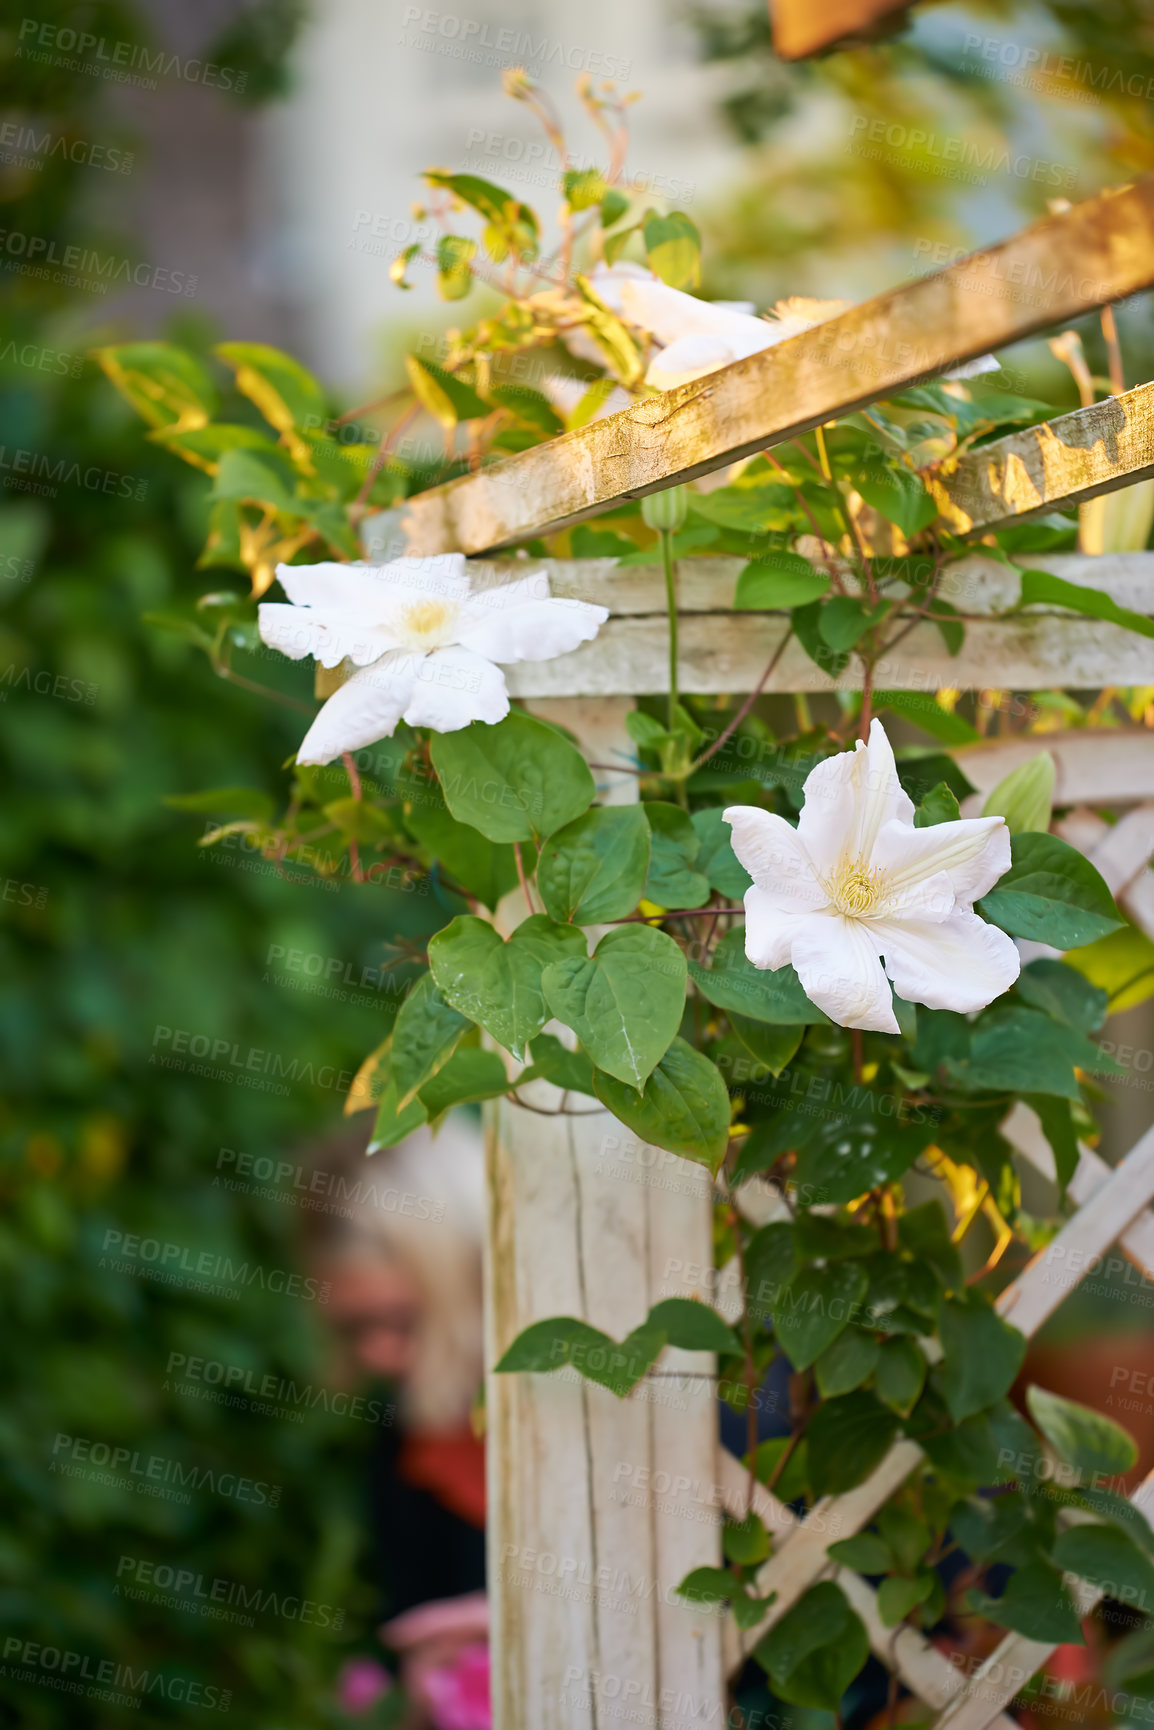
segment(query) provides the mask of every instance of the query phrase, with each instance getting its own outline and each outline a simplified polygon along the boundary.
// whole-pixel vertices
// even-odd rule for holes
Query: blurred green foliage
[[[363,967],[382,963],[384,934],[440,921],[436,900],[296,872],[283,879],[268,861],[236,851],[213,857],[195,845],[210,817],[167,810],[164,797],[208,785],[275,785],[300,735],[301,716],[214,677],[202,655],[142,623],[142,614],[186,605],[202,586],[192,568],[206,529],[208,480],[140,440],[138,422],[84,351],[97,334],[67,290],[10,270],[1,277],[0,740],[4,780],[0,939],[4,971],[0,1156],[4,1408],[0,1431],[6,1489],[0,1560],[5,1651],[0,1664],[0,1723],[27,1726],[194,1723],[225,1703],[235,1726],[322,1726],[345,1721],[333,1704],[333,1680],[345,1653],[372,1646],[378,1599],[364,1550],[363,1487],[372,1423],[313,1404],[331,1359],[322,1303],[274,1289],[303,1264],[300,1207],[225,1187],[229,1149],[298,1162],[303,1139],[339,1125],[345,1079],[385,1029],[387,998],[358,986],[318,999],[308,976],[269,965],[272,944]],[[112,138],[101,82],[19,59],[16,14],[7,25],[0,101],[70,136]],[[53,156],[33,170],[7,169],[0,220],[7,228],[87,243],[104,232],[88,203],[92,173]],[[313,1079],[290,1085],[221,1057],[236,1082],[160,1067],[166,1027],[268,1054]],[[191,1273],[161,1284],[145,1249],[117,1273],[105,1247],[110,1231],[181,1246],[181,1264],[216,1270],[219,1293],[195,1291]],[[122,7],[83,7],[83,27],[116,40],[137,40],[140,26]],[[218,1380],[229,1369],[272,1396],[281,1417],[226,1402]],[[169,1369],[175,1353],[225,1366],[187,1381]],[[167,1594],[193,1607],[165,1603],[166,1567],[202,1578]],[[101,1697],[95,1683],[112,1679],[138,1709]],[[29,1670],[13,1640],[43,1647]]]

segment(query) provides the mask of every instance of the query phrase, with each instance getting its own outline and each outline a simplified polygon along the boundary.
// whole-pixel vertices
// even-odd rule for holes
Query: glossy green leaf
[[[544,915],[533,915],[505,941],[488,921],[472,915],[460,915],[429,941],[429,957],[432,974],[445,1000],[461,1014],[485,1028],[499,1044],[524,1062],[530,1041],[540,1034],[550,1015],[541,986],[542,969],[552,961],[586,953],[585,938],[575,926],[554,923]]]
[[[395,1079],[390,1078],[381,1097],[372,1134],[366,1151],[370,1155],[397,1144],[427,1121],[427,1110],[419,1097],[413,1097],[403,1109],[398,1106],[397,1085]]]
[[[545,998],[554,1014],[576,1034],[598,1068],[640,1090],[672,1042],[681,1021],[686,981],[686,958],[672,938],[644,923],[619,926],[602,938],[591,958],[556,961],[543,972]]]
[[[858,1315],[867,1287],[867,1275],[859,1263],[851,1261],[821,1268],[804,1267],[784,1288],[772,1310],[775,1337],[797,1371],[809,1368],[846,1326]]]
[[[280,452],[264,452],[238,447],[224,452],[220,459],[213,485],[213,498],[224,500],[243,500],[298,516],[304,515],[308,507],[306,501],[297,495],[295,477],[290,464]]]
[[[645,1141],[717,1170],[726,1151],[730,1118],[729,1097],[718,1067],[682,1039],[675,1037],[652,1071],[639,1093],[634,1086],[599,1068],[593,1078],[596,1095],[616,1117]]]
[[[1012,867],[978,905],[980,912],[1013,936],[1030,938],[1064,950],[1085,945],[1119,928],[1123,922],[1106,884],[1090,861],[1058,836],[1029,831],[1012,837]]]
[[[570,1050],[554,1035],[543,1033],[533,1040],[530,1049],[533,1063],[518,1077],[518,1085],[540,1078],[562,1089],[581,1092],[594,1097],[593,1065],[587,1054],[580,1049]]]
[[[208,424],[217,410],[218,393],[210,375],[196,356],[176,345],[160,340],[97,347],[92,353],[113,384],[152,428],[188,429]]]
[[[831,1544],[827,1552],[830,1558],[840,1564],[864,1575],[875,1575],[887,1573],[894,1565],[892,1554],[882,1538],[874,1533],[866,1532]]]
[[[405,821],[408,828],[429,852],[435,863],[443,866],[451,879],[491,910],[495,910],[502,897],[516,887],[518,880],[515,856],[511,845],[494,843],[469,824],[460,821],[449,812],[442,799],[439,788],[433,787],[424,794],[419,803],[405,802]],[[531,861],[526,861],[526,869],[531,869]]]
[[[470,1022],[444,999],[431,973],[423,974],[409,992],[398,1014],[393,1035],[391,1074],[396,1085],[398,1109],[403,1110],[420,1090],[448,1061]]]
[[[814,1414],[807,1431],[810,1482],[815,1495],[835,1494],[852,1488],[866,1478],[881,1461],[895,1436],[898,1424],[896,1416],[867,1391],[860,1389],[822,1403]]]
[[[1105,591],[1086,587],[1040,570],[1023,570],[1021,584],[1021,604],[1027,605],[1035,604],[1066,607],[1088,617],[1116,624],[1132,632],[1148,637],[1154,637],[1154,620],[1145,615],[1120,606]]]
[[[894,1627],[901,1622],[919,1605],[925,1602],[934,1591],[935,1577],[931,1572],[911,1578],[896,1576],[885,1579],[879,1588],[877,1598],[879,1615],[885,1627]]]
[[[984,1410],[1008,1393],[1021,1367],[1026,1347],[1025,1337],[978,1297],[966,1302],[951,1299],[942,1303],[939,1333],[945,1358],[935,1373],[935,1381],[955,1423]]]
[[[818,1389],[824,1401],[860,1388],[874,1371],[878,1362],[879,1346],[873,1335],[853,1325],[846,1327],[821,1353],[814,1366]]]
[[[651,832],[651,845],[645,896],[657,906],[683,909],[701,906],[709,899],[710,885],[707,877],[694,867],[700,848],[698,832],[687,813],[671,803],[648,801],[642,808]]]
[[[676,289],[694,289],[700,282],[701,240],[696,225],[681,211],[675,210],[664,216],[650,215],[643,223],[643,237],[649,266],[662,281]]]
[[[1008,1628],[1030,1639],[1048,1644],[1085,1644],[1077,1611],[1059,1572],[1045,1563],[1038,1562],[1013,1572],[1001,1597],[994,1599],[977,1590],[966,1595],[970,1608],[1000,1626]]]
[[[496,1052],[470,1047],[458,1047],[444,1066],[422,1087],[418,1097],[432,1125],[450,1108],[467,1103],[476,1103],[505,1095],[510,1086],[503,1061]]]
[[[1154,1612],[1154,1564],[1124,1532],[1108,1526],[1079,1524],[1060,1533],[1053,1547],[1053,1561],[1058,1567],[1087,1581],[1113,1600],[1139,1608],[1148,1615]]]
[[[934,1138],[936,1125],[928,1119],[900,1124],[893,1118],[866,1118],[848,1122],[836,1118],[818,1127],[799,1152],[795,1176],[798,1186],[807,1187],[814,1202],[846,1204],[874,1188],[896,1180],[905,1173]]]
[[[635,910],[644,892],[650,857],[650,831],[643,806],[636,805],[595,808],[550,835],[542,845],[538,863],[538,886],[548,914],[558,921],[587,925],[623,918]]]
[[[666,1335],[670,1345],[681,1350],[732,1353],[740,1351],[740,1343],[732,1328],[708,1305],[696,1299],[686,1298],[670,1298],[661,1301],[650,1310],[645,1326],[660,1328]]]
[[[1015,768],[997,785],[986,799],[982,812],[985,817],[1002,815],[1012,835],[1048,831],[1051,823],[1053,797],[1056,778],[1056,765],[1050,753],[1043,750]]]
[[[424,407],[447,431],[461,422],[484,418],[492,412],[491,406],[468,384],[434,362],[409,354],[404,359],[411,387]]]
[[[454,817],[496,842],[524,841],[551,834],[580,815],[590,805],[597,789],[582,753],[549,724],[514,709],[498,724],[475,723],[457,732],[432,735],[431,754],[447,806]]]
[[[803,1026],[781,1026],[753,1020],[729,1010],[728,1017],[731,1028],[741,1044],[761,1067],[774,1077],[778,1077],[797,1053],[805,1032]]]
[[[731,1010],[756,1020],[777,1024],[807,1025],[826,1022],[826,1016],[807,999],[792,966],[773,971],[756,969],[745,955],[743,930],[739,927],[728,932],[715,949],[709,969],[692,960],[688,969],[694,983],[708,1001],[725,1010]]]
[[[1016,987],[1019,995],[1031,1006],[1041,1010],[1078,1032],[1089,1035],[1100,1030],[1105,1019],[1109,1000],[1107,992],[1092,984],[1072,966],[1063,961],[1041,958],[1022,968]]]
[[[810,561],[798,554],[785,551],[775,551],[752,561],[738,575],[734,601],[735,610],[784,611],[819,600],[829,588],[831,579],[828,573],[815,568]]]
[[[694,812],[691,820],[698,837],[699,847],[693,868],[705,876],[710,887],[729,900],[740,900],[753,881],[732,850],[730,826],[723,821],[721,806],[703,808]]]
[[[1090,1481],[1097,1475],[1108,1477],[1125,1474],[1133,1468],[1137,1458],[1137,1445],[1125,1430],[1103,1415],[1032,1384],[1025,1395],[1032,1420],[1058,1454]]]
[[[233,369],[237,388],[254,403],[266,420],[285,438],[294,455],[303,454],[306,448],[296,435],[299,428],[322,421],[328,409],[324,390],[310,372],[293,357],[270,345],[252,342],[224,342],[213,351]]]
[[[854,476],[857,490],[869,505],[888,521],[894,524],[909,538],[933,522],[938,513],[937,505],[919,476],[909,470],[877,464]]]
[[[881,1402],[903,1418],[911,1413],[921,1394],[927,1374],[926,1357],[910,1337],[898,1337],[886,1341],[881,1345],[875,1377],[875,1390]]]
[[[809,1589],[754,1648],[754,1656],[767,1672],[777,1695],[791,1704],[834,1712],[838,1711],[842,1697],[869,1657],[869,1636],[837,1584],[823,1582]]]

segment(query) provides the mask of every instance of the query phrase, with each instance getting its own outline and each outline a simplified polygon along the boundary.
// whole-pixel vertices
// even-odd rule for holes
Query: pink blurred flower
[[[424,1678],[424,1689],[436,1730],[491,1730],[489,1647],[486,1642],[463,1647],[451,1665],[430,1670]]]
[[[340,1706],[347,1714],[359,1715],[368,1711],[393,1687],[393,1678],[385,1668],[372,1658],[362,1657],[349,1660],[342,1668],[338,1679],[337,1695]]]

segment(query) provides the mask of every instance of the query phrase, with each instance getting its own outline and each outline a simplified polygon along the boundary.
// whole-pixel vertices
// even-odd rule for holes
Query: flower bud
[[[641,502],[642,517],[646,525],[652,529],[676,532],[684,526],[688,511],[688,487],[681,485],[646,495]]]

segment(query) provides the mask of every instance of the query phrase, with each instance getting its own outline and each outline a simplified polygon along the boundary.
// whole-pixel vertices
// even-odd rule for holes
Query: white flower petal
[[[884,957],[887,971],[899,995],[908,1001],[921,1003],[930,1008],[969,1013],[985,1007],[1013,984],[1021,968],[1017,947],[1008,935],[968,910],[958,909],[942,924],[911,920],[877,921],[871,931]]]
[[[756,968],[775,970],[790,963],[793,942],[807,914],[784,909],[776,897],[768,894],[755,884],[746,891],[744,901],[746,915],[745,934],[745,951],[748,959]]]
[[[343,613],[362,612],[371,607],[376,591],[375,577],[380,567],[363,563],[325,562],[313,565],[292,565],[281,563],[276,566],[276,575],[286,595],[295,606],[332,609]]]
[[[668,390],[729,365],[740,356],[734,353],[734,345],[731,339],[723,335],[700,333],[680,337],[663,349],[653,358],[646,375],[646,383],[658,390]]]
[[[871,861],[886,872],[888,884],[898,893],[932,874],[947,873],[958,902],[971,904],[989,891],[1011,865],[1010,835],[1003,817],[997,817],[961,819],[916,830],[898,821],[887,822],[879,832]]]
[[[385,626],[367,622],[358,614],[329,612],[321,613],[310,608],[276,603],[262,603],[258,609],[259,632],[264,643],[295,660],[310,655],[327,668],[336,667],[347,657],[360,667],[370,664],[397,645],[395,635]]]
[[[890,989],[879,959],[873,929],[862,922],[839,915],[816,914],[800,919],[791,946],[791,959],[808,998],[841,1026],[898,1034]]]
[[[828,905],[828,896],[818,880],[813,865],[795,829],[782,817],[751,806],[733,806],[722,811],[722,819],[731,827],[731,843],[735,855],[753,879],[767,906],[772,905],[783,912],[796,914],[815,910]]]
[[[489,661],[507,665],[524,660],[541,661],[562,655],[595,638],[600,627],[609,616],[607,608],[578,601],[556,598],[531,600],[504,606],[494,606],[486,596],[477,596],[462,610],[456,633],[458,643]]]
[[[410,652],[395,650],[357,672],[328,699],[309,729],[296,757],[299,763],[326,764],[347,751],[355,750],[391,735],[409,699],[414,680],[415,658]]]
[[[404,710],[404,718],[409,725],[427,727],[442,733],[459,730],[475,720],[493,724],[505,718],[510,706],[504,677],[499,668],[480,655],[460,646],[437,649],[416,663],[409,701]]]
[[[704,301],[653,278],[646,280],[631,278],[621,283],[620,314],[627,322],[649,333],[665,347],[688,335],[707,335],[725,337],[734,345],[734,359],[770,345],[775,337],[766,321]]]
[[[896,819],[912,826],[914,806],[900,785],[892,750],[880,721],[873,719],[868,746],[857,740],[853,753],[846,752],[826,759],[813,769],[805,782],[803,807],[797,828],[802,842],[820,872],[830,875],[841,861],[860,859],[870,863],[878,834],[885,824]]]

